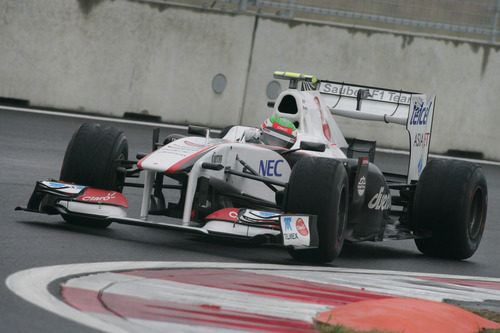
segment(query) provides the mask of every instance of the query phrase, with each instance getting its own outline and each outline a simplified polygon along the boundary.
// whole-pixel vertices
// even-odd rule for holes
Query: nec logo
[[[281,160],[261,160],[259,164],[259,174],[263,176],[272,177],[272,176],[281,177],[282,175],[279,171],[279,165],[285,161]]]
[[[429,111],[432,106],[432,102],[429,103],[429,106],[425,107],[423,102],[419,105],[418,106],[416,102],[413,107],[413,111],[410,120],[410,125],[426,125],[428,120]]]

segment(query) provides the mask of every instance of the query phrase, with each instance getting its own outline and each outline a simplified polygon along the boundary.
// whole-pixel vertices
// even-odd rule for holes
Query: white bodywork
[[[202,163],[216,163],[237,171],[243,171],[244,167],[237,161],[240,157],[262,176],[285,183],[289,180],[291,171],[290,167],[282,155],[274,151],[281,148],[267,146],[255,141],[259,135],[259,129],[245,126],[233,126],[222,139],[215,139],[208,137],[190,137],[179,139],[155,151],[139,161],[138,166],[146,172],[147,183],[145,187],[141,212],[141,218],[147,219],[147,215],[154,174],[158,172],[167,174],[180,171],[185,167],[190,168],[189,177],[182,221],[184,225],[189,225],[197,181],[201,177],[217,178],[241,190],[242,193],[274,202],[275,193],[260,181],[225,174],[223,169],[217,171],[202,168]],[[324,152],[303,151],[304,153],[323,157],[340,159],[347,158],[340,148],[347,148],[347,143],[330,113],[319,92],[302,92],[295,90],[289,90],[280,95],[291,94],[300,102],[300,109],[295,115],[283,114],[275,107],[274,115],[287,118],[300,124],[297,130],[297,141],[291,149],[298,149],[302,141],[325,143],[326,148]]]
[[[318,91],[301,91],[293,89],[289,89],[281,93],[276,102],[273,111],[273,116],[283,117],[299,124],[297,129],[298,135],[297,143],[292,148],[298,148],[301,141],[321,142],[327,145],[325,153],[320,155],[327,157],[340,158],[346,158],[345,154],[339,148],[347,148],[348,144],[335,121],[331,115],[324,97]],[[298,112],[294,114],[281,112],[278,108],[285,97],[290,100],[290,96],[294,98]]]
[[[324,152],[305,151],[303,153],[330,158],[340,159],[347,158],[341,148],[348,148],[347,142],[331,114],[357,119],[381,121],[406,125],[410,136],[410,160],[408,176],[408,182],[417,180],[426,163],[427,159],[435,98],[428,99],[424,95],[324,81],[319,81],[314,90],[287,89],[280,94],[276,101],[272,115],[289,119],[297,125],[297,141],[291,149],[298,149],[302,141],[324,143],[326,147]],[[146,176],[141,213],[141,219],[147,219],[150,198],[154,176],[158,172],[167,174],[189,169],[189,177],[182,221],[184,225],[189,225],[198,178],[203,176],[220,179],[247,194],[274,202],[274,193],[262,182],[250,179],[228,175],[222,170],[212,170],[201,167],[203,163],[219,164],[237,171],[243,171],[244,167],[237,160],[241,158],[262,176],[285,183],[288,181],[291,171],[287,162],[274,148],[257,143],[260,129],[244,126],[233,126],[221,140],[207,137],[188,137],[177,140],[155,151],[139,161],[138,167],[146,171]],[[357,98],[360,89],[366,90],[366,94],[361,98]]]
[[[259,181],[225,174],[224,169],[218,170],[213,170],[202,168],[203,163],[219,164],[237,171],[243,172],[244,167],[236,160],[241,158],[251,167],[264,177],[283,182],[287,181],[291,172],[289,165],[281,155],[265,146],[245,143],[245,140],[234,139],[234,135],[241,131],[245,131],[249,127],[237,126],[223,140],[198,137],[190,137],[177,140],[157,150],[140,161],[137,165],[146,171],[146,179],[149,179],[149,186],[145,189],[143,197],[143,206],[141,212],[141,218],[147,218],[147,212],[149,205],[148,199],[151,193],[153,175],[157,172],[163,172],[167,174],[171,172],[177,172],[183,169],[185,165],[190,168],[183,217],[183,224],[189,224],[197,182],[200,177],[206,177],[220,179],[233,187],[239,189],[242,193],[270,201],[274,201],[274,193],[263,183]]]

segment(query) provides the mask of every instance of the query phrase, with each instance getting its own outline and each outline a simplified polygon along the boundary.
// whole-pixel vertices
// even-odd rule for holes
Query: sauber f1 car
[[[436,98],[417,93],[320,80],[313,76],[286,72],[274,72],[274,78],[289,80],[289,87],[269,106],[273,107],[272,116],[258,128],[243,126],[228,127],[218,135],[211,135],[209,128],[189,126],[188,135],[172,134],[160,142],[158,129],[153,131],[153,153],[138,155],[136,160],[129,160],[127,139],[121,131],[106,125],[90,123],[83,124],[72,137],[66,150],[59,180],[38,181],[26,208],[16,208],[26,211],[61,215],[67,223],[96,228],[105,228],[113,222],[125,224],[187,231],[211,236],[237,238],[284,245],[295,260],[317,262],[330,262],[338,256],[345,241],[375,241],[413,238],[419,250],[426,255],[463,259],[472,256],[478,247],[485,225],[487,206],[487,184],[481,168],[473,163],[446,159],[427,161]],[[407,174],[384,173],[374,164],[375,142],[355,139],[345,139],[332,115],[404,125],[409,133],[409,163]],[[123,187],[141,187],[143,191],[139,217],[127,217],[128,202],[122,193]],[[129,182],[134,177],[145,181]]]

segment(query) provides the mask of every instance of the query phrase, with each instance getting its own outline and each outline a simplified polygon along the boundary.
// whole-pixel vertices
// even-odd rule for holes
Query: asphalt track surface
[[[4,281],[10,275],[18,271],[35,267],[66,264],[114,261],[161,261],[276,264],[297,265],[282,248],[271,246],[261,246],[215,241],[184,233],[113,224],[107,230],[93,230],[66,225],[59,216],[49,216],[13,211],[16,206],[25,206],[36,181],[51,178],[57,179],[65,148],[72,134],[86,119],[53,115],[11,111],[0,108],[0,220],[0,280]],[[500,252],[497,244],[500,237],[500,166],[485,164],[483,168],[487,177],[489,189],[489,207],[485,233],[479,249],[473,257],[464,261],[452,261],[425,257],[420,254],[411,240],[376,243],[347,244],[339,259],[327,266],[350,268],[375,269],[491,277],[500,277]],[[90,332],[89,328],[65,319],[32,305],[12,293],[2,282],[0,288],[0,332]],[[129,141],[130,158],[137,152],[150,152],[152,126],[120,122],[113,125],[125,131]],[[376,163],[386,171],[405,171],[405,156],[390,154],[377,154]],[[140,198],[140,190],[126,189],[124,193],[129,200],[131,208],[129,212],[131,216],[137,215]],[[163,128],[161,136],[181,130]]]

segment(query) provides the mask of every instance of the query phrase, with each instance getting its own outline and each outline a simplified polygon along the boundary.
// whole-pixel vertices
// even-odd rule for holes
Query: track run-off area
[[[368,302],[368,309],[356,320],[351,317],[360,311],[356,307],[348,313],[349,325],[363,329],[387,328],[410,332],[435,331],[433,319],[439,323],[439,332],[473,332],[482,328],[500,328],[500,324],[487,321],[457,308],[450,313],[448,308],[454,308],[437,302],[468,304],[484,308],[500,308],[500,279],[430,274],[320,267],[293,267],[281,265],[159,262],[111,262],[107,263],[64,265],[30,269],[13,274],[7,280],[7,286],[19,296],[49,311],[93,328],[113,332],[175,331],[196,332],[211,332],[228,330],[262,332],[314,332],[314,321],[327,316],[330,310],[338,311],[347,306],[360,306]],[[431,320],[423,320],[422,316],[401,320],[402,314],[397,309],[386,309],[386,301],[403,302],[402,308],[416,306],[418,315],[421,307],[430,308],[439,313],[432,313]],[[377,316],[385,318],[386,322],[371,323],[368,314],[370,309],[377,310]],[[435,302],[415,303],[415,298]]]

